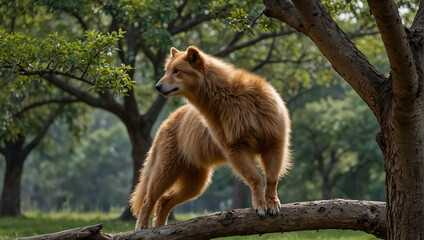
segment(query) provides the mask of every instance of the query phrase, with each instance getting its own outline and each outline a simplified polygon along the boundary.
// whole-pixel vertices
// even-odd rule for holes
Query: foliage
[[[293,115],[294,141],[294,150],[296,162],[296,166],[282,189],[293,189],[292,193],[283,195],[289,195],[289,199],[292,194],[300,198],[296,198],[290,201],[319,199],[323,196],[316,191],[322,187],[324,174],[320,172],[317,154],[321,154],[324,159],[324,169],[330,180],[337,179],[330,197],[378,200],[384,200],[384,184],[383,163],[378,146],[374,140],[378,130],[378,124],[366,104],[351,90],[346,93],[343,99],[335,99],[329,96],[318,101],[306,103],[302,109],[297,109]],[[332,156],[336,162],[332,163]],[[307,180],[304,176],[310,176]]]
[[[44,74],[56,74],[74,78],[92,85],[89,89],[92,89],[98,92],[103,92],[107,89],[113,89],[114,95],[125,94],[135,84],[131,80],[126,72],[132,68],[123,64],[118,67],[111,66],[107,61],[109,56],[113,55],[117,49],[115,45],[125,32],[120,29],[118,33],[114,32],[105,35],[93,30],[85,32],[84,39],[71,42],[59,37],[58,33],[50,34],[45,40],[38,40],[32,37],[17,33],[10,34],[5,31],[0,31],[0,39],[1,43],[0,54],[0,67],[9,69],[14,73],[20,74],[23,76],[29,76],[33,75],[37,77]],[[13,83],[14,87],[18,89],[24,87],[27,79],[19,76]]]

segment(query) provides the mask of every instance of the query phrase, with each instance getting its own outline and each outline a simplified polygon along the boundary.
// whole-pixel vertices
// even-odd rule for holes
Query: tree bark
[[[380,123],[382,130],[379,139],[379,144],[385,158],[386,184],[387,218],[389,239],[424,239],[424,216],[423,212],[424,206],[424,136],[423,132],[424,122],[422,83],[423,76],[421,60],[423,56],[414,57],[412,51],[422,54],[423,33],[419,33],[414,37],[409,30],[404,28],[398,9],[394,1],[379,1],[367,0],[376,20],[390,63],[393,96],[391,100],[391,111],[381,116]]]
[[[71,229],[55,233],[36,236],[23,238],[18,238],[20,239],[31,240],[53,240],[60,239],[67,240],[88,239],[110,239],[106,237],[103,237],[103,234],[99,232],[103,227],[103,225],[99,224],[91,226],[90,226]]]
[[[23,166],[25,158],[23,158],[21,153],[25,138],[22,136],[18,136],[18,139],[14,142],[10,141],[6,142],[5,147],[6,155],[5,153],[6,165],[6,169],[4,179],[4,185],[0,201],[0,216],[16,216],[20,215],[20,200],[21,181],[23,169]]]
[[[385,206],[384,202],[363,201],[335,199],[336,200],[329,200],[284,204],[281,208],[280,214],[274,217],[268,215],[261,219],[259,215],[252,209],[238,209],[225,211],[203,216],[175,224],[135,231],[113,234],[105,234],[100,232],[101,225],[92,226],[83,228],[72,229],[64,232],[32,237],[23,239],[28,240],[49,239],[53,239],[52,235],[57,239],[78,239],[112,239],[116,240],[121,239],[173,239],[207,239],[230,236],[241,235],[250,235],[277,232],[283,232],[326,229],[346,229],[363,231],[383,239],[386,237]]]
[[[374,113],[381,126],[381,132],[377,137],[377,141],[383,153],[385,163],[386,183],[387,219],[387,234],[389,239],[424,239],[424,233],[424,183],[424,120],[424,100],[422,82],[424,75],[424,20],[423,1],[420,2],[419,8],[410,29],[404,27],[394,0],[379,1],[368,0],[371,11],[374,16],[390,62],[391,76],[387,78],[378,72],[348,38],[327,12],[320,1],[293,0],[294,5],[287,0],[263,0],[267,8],[266,15],[281,20],[311,38],[333,66],[336,71],[348,82],[369,106]]]
[[[234,182],[234,191],[232,207],[233,209],[242,208],[246,208],[251,206],[251,199],[250,201],[251,195],[250,188],[241,180],[237,178],[236,178]]]

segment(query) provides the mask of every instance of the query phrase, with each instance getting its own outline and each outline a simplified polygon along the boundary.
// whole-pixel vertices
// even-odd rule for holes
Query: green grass
[[[103,224],[102,232],[109,233],[114,233],[130,231],[134,229],[135,221],[125,221],[117,220],[120,213],[86,213],[64,212],[44,214],[36,211],[31,212],[25,212],[21,217],[4,217],[0,218],[0,239],[5,239],[32,236],[55,232],[77,227],[93,225],[101,223]],[[310,231],[286,233],[278,233],[250,236],[219,238],[221,240],[273,240],[292,239],[296,240],[305,239],[354,240],[371,239],[376,239],[371,235],[357,231],[333,230],[321,230],[319,231]],[[180,221],[199,216],[194,214],[179,214],[175,217]]]
[[[64,212],[43,214],[39,212],[25,212],[21,217],[4,217],[0,218],[0,239],[14,238],[38,235],[61,231],[68,229],[85,226],[93,225],[101,223],[103,226],[102,232],[111,233],[130,231],[134,229],[134,221],[125,221],[117,220],[119,213],[112,213],[108,214],[104,213],[84,213]]]
[[[347,230],[321,230],[319,231],[305,231],[299,232],[279,233],[275,233],[265,234],[260,236],[256,235],[250,236],[242,236],[232,237],[218,238],[215,240],[277,240],[310,240],[314,239],[329,240],[365,240],[378,239],[371,235],[362,232]]]

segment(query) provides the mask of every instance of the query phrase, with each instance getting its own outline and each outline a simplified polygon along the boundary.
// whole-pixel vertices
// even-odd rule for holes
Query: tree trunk
[[[277,232],[283,232],[326,229],[346,229],[363,231],[372,234],[377,237],[382,238],[386,238],[385,206],[385,202],[362,201],[337,199],[335,200],[319,201],[283,204],[280,213],[274,217],[268,215],[262,219],[252,208],[246,209],[237,209],[220,212],[200,217],[170,225],[134,231],[115,234],[105,234],[100,232],[102,225],[73,229],[57,233],[27,238],[24,240],[53,239],[63,239],[66,235],[68,240],[75,239],[112,239],[116,240],[121,239],[166,239],[170,240],[183,239],[207,239],[230,236],[241,235],[250,235]]]
[[[377,117],[381,127],[381,131],[376,138],[382,151],[385,162],[386,184],[387,218],[387,235],[389,239],[424,239],[424,131],[423,86],[424,66],[424,0],[420,1],[419,7],[410,29],[404,26],[397,7],[395,1],[391,0],[382,1],[374,0],[368,0],[370,11],[374,17],[390,63],[390,77],[386,77],[375,69],[336,23],[319,0],[310,1],[302,0],[263,0],[267,7],[265,14],[283,21],[311,38],[339,74],[360,95]]]
[[[389,239],[424,239],[424,216],[423,212],[424,206],[424,175],[423,138],[422,129],[424,129],[422,117],[418,113],[416,119],[412,122],[405,119],[400,120],[398,124],[392,123],[387,126],[382,128],[382,133],[378,135],[377,139],[382,150],[385,160],[386,182],[387,218],[388,234]],[[403,127],[398,126],[393,129],[392,127],[399,124],[403,125]],[[415,137],[405,137],[409,135]]]
[[[167,100],[166,98],[159,94],[158,95],[152,106],[149,109],[144,115],[138,115],[138,108],[135,107],[131,108],[133,116],[132,117],[128,116],[122,119],[125,124],[131,141],[132,147],[132,151],[131,155],[133,160],[133,177],[132,182],[131,193],[138,182],[139,178],[140,170],[142,168],[144,160],[151,145],[152,140],[150,135],[153,126],[158,117],[160,112],[164,107]],[[134,219],[131,213],[130,208],[128,203],[125,210],[121,215],[120,219]],[[131,105],[136,105],[135,102]],[[128,107],[132,104],[127,104]],[[135,101],[134,97],[132,101]]]
[[[331,192],[331,188],[329,178],[329,176],[322,176],[323,181],[322,188],[322,198],[325,200],[330,199]]]
[[[132,150],[131,154],[133,162],[133,174],[131,188],[131,193],[138,182],[140,173],[140,168],[141,170],[146,155],[151,145],[151,139],[150,134],[151,128],[144,131],[141,131],[139,126],[135,126],[132,128],[127,127],[130,137],[132,146]],[[134,219],[130,209],[129,205],[128,203],[123,213],[121,214],[120,219],[125,220]],[[142,126],[145,127],[145,125]]]
[[[232,207],[233,209],[240,208],[247,208],[251,206],[251,202],[250,198],[251,198],[250,188],[241,180],[237,178],[236,177],[234,184],[234,191]]]
[[[23,169],[24,158],[21,153],[24,141],[24,137],[20,136],[15,142],[8,141],[5,145],[6,145],[5,151],[6,151],[5,157],[6,161],[6,169],[4,179],[4,185],[3,190],[0,201],[0,216],[16,216],[20,215],[20,199],[21,181]]]

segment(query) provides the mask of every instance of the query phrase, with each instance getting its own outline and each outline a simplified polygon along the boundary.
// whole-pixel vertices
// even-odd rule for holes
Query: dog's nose
[[[159,91],[161,91],[163,85],[159,83],[155,85],[155,88]]]

